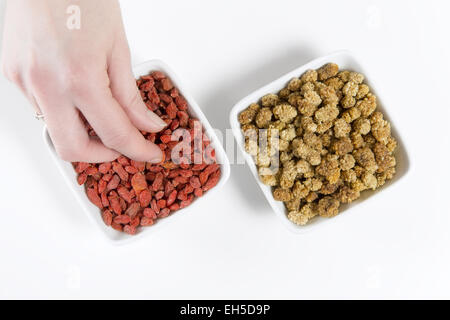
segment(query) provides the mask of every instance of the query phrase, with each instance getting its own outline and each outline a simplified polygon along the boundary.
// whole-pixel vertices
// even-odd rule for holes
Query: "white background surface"
[[[123,13],[130,44],[136,63],[152,58],[161,58],[174,68],[216,128],[228,128],[228,114],[233,105],[245,95],[309,60],[338,49],[352,49],[372,75],[386,105],[405,141],[412,163],[410,174],[375,201],[363,205],[356,215],[305,235],[291,234],[274,215],[245,165],[233,165],[231,178],[222,191],[197,206],[197,212],[129,246],[112,247],[85,217],[54,166],[41,138],[42,124],[34,119],[31,109],[17,90],[2,77],[0,81],[1,110],[0,115],[0,298],[450,298],[450,253],[449,178],[450,135],[448,129],[450,110],[448,94],[450,74],[448,30],[450,26],[448,1],[244,1],[142,1],[122,1]]]

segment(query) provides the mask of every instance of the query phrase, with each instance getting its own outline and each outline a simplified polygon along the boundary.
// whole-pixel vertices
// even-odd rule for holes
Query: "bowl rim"
[[[241,99],[234,105],[229,114],[229,120],[234,137],[245,160],[257,183],[274,212],[282,222],[287,229],[296,234],[304,234],[310,232],[315,229],[329,225],[333,222],[344,220],[351,215],[348,211],[355,211],[355,207],[361,209],[376,197],[392,185],[396,185],[410,174],[412,166],[411,159],[407,151],[408,147],[404,142],[398,128],[387,110],[386,105],[385,97],[379,95],[379,92],[373,83],[373,79],[367,69],[361,65],[360,59],[355,57],[355,54],[348,50],[339,50],[316,58],[282,75],[276,79],[257,89]],[[336,58],[347,59],[356,67],[356,71],[362,73],[365,77],[365,81],[377,97],[377,108],[381,109],[384,116],[392,125],[392,133],[397,141],[401,150],[395,150],[401,154],[403,162],[402,166],[404,166],[402,174],[386,183],[386,185],[375,191],[368,191],[365,196],[348,205],[343,205],[344,209],[340,211],[339,215],[330,219],[318,217],[305,226],[296,225],[287,218],[286,209],[281,211],[272,196],[268,194],[269,187],[263,184],[260,180],[256,170],[256,166],[251,156],[245,152],[243,141],[243,137],[238,119],[238,114],[246,108],[251,103],[257,101],[266,94],[278,92],[294,77],[298,77],[309,69],[316,69],[326,63],[331,62]]]
[[[230,165],[228,157],[221,142],[214,131],[209,121],[187,88],[174,71],[163,61],[159,59],[151,59],[135,65],[132,69],[133,75],[137,77],[147,74],[152,71],[158,70],[163,72],[168,75],[174,84],[187,101],[189,106],[201,122],[205,132],[208,136],[215,149],[217,158],[222,171],[220,179],[217,185],[187,207],[179,210],[173,214],[159,222],[149,228],[144,228],[135,235],[129,235],[115,230],[111,231],[111,227],[105,225],[101,220],[100,210],[88,201],[83,188],[77,184],[76,179],[72,179],[68,174],[68,166],[73,167],[70,163],[64,161],[58,157],[55,150],[46,126],[43,129],[43,138],[50,154],[69,188],[79,204],[83,212],[87,215],[89,220],[100,229],[106,240],[113,245],[125,245],[147,236],[166,226],[166,224],[173,223],[175,219],[180,218],[190,212],[195,211],[197,203],[205,198],[209,198],[210,194],[215,193],[225,185],[230,176]],[[114,234],[119,238],[113,238],[110,234]],[[98,216],[94,217],[94,211]]]

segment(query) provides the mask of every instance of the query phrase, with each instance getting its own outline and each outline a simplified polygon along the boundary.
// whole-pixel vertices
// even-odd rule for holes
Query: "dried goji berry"
[[[203,190],[200,188],[198,188],[194,190],[194,195],[197,197],[201,197],[203,194]]]
[[[192,177],[193,175],[193,174],[192,170],[188,170],[184,169],[179,171],[180,176],[187,178]],[[188,167],[190,166],[188,165],[187,165]],[[185,164],[184,166],[186,166]]]
[[[118,162],[124,167],[130,165],[130,163],[128,159],[124,156],[120,156],[117,160],[117,162]]]
[[[160,209],[165,208],[166,206],[166,200],[164,199],[159,199],[161,200],[157,200],[157,204]]]
[[[176,104],[180,110],[187,110],[187,102],[182,96],[179,96],[175,97],[175,100]]]
[[[189,116],[185,111],[178,111],[177,114],[178,120],[179,118],[179,123],[181,127],[186,127],[188,123],[189,117]],[[181,108],[179,109],[181,110]]]
[[[107,185],[107,186],[106,190],[109,191],[116,189],[120,183],[120,179],[118,175],[115,174],[111,179]]]
[[[128,215],[119,215],[115,217],[114,217],[113,221],[115,222],[113,223],[122,224],[126,224],[130,223],[131,219]]]
[[[76,165],[75,169],[76,173],[81,173],[85,171],[90,165],[89,163],[82,162],[78,162]]]
[[[201,186],[201,184],[199,178],[196,176],[192,176],[189,181],[189,182],[192,187],[196,189],[196,188],[200,188]]]
[[[153,191],[156,191],[160,190],[161,187],[163,182],[164,175],[162,173],[158,172],[156,175],[155,180],[153,182],[152,187]]]
[[[131,203],[132,201],[132,197],[129,190],[123,186],[119,186],[117,189],[117,191],[120,197],[122,197],[126,202]]]
[[[157,215],[158,218],[164,218],[168,216],[169,216],[169,215],[171,211],[169,208],[165,208],[161,210]]]
[[[99,179],[98,186],[98,193],[100,193],[100,194],[104,192],[105,191],[107,186],[107,182],[101,179],[100,181]]]
[[[124,232],[131,235],[135,235],[136,233],[136,227],[131,226],[129,225],[125,225],[123,229]]]
[[[98,168],[100,173],[105,174],[107,174],[111,168],[112,166],[111,162],[104,162],[106,163],[101,163]]]
[[[109,210],[104,210],[102,214],[102,218],[104,222],[107,226],[111,226],[112,220],[113,220],[111,211]]]
[[[162,191],[158,191],[155,195],[155,199],[158,200],[162,198],[163,198],[164,194],[164,191],[160,190]]]
[[[108,182],[112,179],[113,175],[110,173],[106,173],[108,174],[104,174],[101,179],[107,182]]]
[[[154,198],[151,202],[151,209],[152,209],[157,213],[159,213],[160,209],[157,204],[156,198],[155,200]]]
[[[106,191],[105,191],[100,194],[102,195],[100,195],[103,207],[109,207],[110,204],[108,199]]]
[[[83,172],[84,173],[79,174],[77,178],[77,181],[79,185],[82,185],[86,183],[88,176],[87,174]]]
[[[146,217],[147,217],[151,219],[156,219],[157,217],[156,213],[153,209],[149,208],[145,208],[143,211],[143,215]]]
[[[177,116],[178,109],[175,103],[173,102],[170,102],[166,108],[166,112],[170,119],[175,119]]]
[[[130,226],[135,227],[139,226],[140,222],[140,217],[136,215],[132,220],[131,218],[130,225]]]
[[[169,135],[162,135],[160,138],[161,141],[166,144],[171,141],[171,136]]]
[[[128,207],[124,213],[132,218],[139,212],[140,208],[141,208],[139,203],[135,202],[132,202]]]
[[[86,192],[89,199],[92,203],[98,207],[98,208],[103,209],[103,205],[100,197],[96,190],[92,188],[87,188]]]
[[[88,167],[84,172],[88,175],[91,175],[92,176],[98,173],[98,168],[94,166],[92,166]]]
[[[112,228],[118,231],[123,231],[123,226],[119,224],[112,222],[111,225]]]
[[[145,216],[141,218],[140,223],[141,226],[150,226],[154,224],[154,220],[148,217]],[[156,219],[156,214],[155,217]]]
[[[143,208],[147,208],[145,207],[149,206],[151,199],[152,196],[150,191],[147,189],[146,189],[142,191],[141,192],[139,195],[139,200],[140,206]]]
[[[212,173],[209,178],[208,180],[203,187],[202,190],[205,192],[209,190],[215,186],[216,186],[218,182],[220,179],[220,171],[215,171],[217,172]]]
[[[126,171],[130,174],[136,174],[138,171],[138,169],[133,166],[127,166],[123,168],[126,170],[124,171]]]
[[[131,184],[133,188],[135,191],[136,195],[140,195],[138,194],[143,190],[147,189],[147,182],[144,174],[140,172],[139,172],[134,175],[133,176],[131,180]]]
[[[159,71],[153,71],[151,74],[151,76],[154,78],[152,79],[159,81],[157,80],[161,80],[167,77],[165,75],[163,72]]]
[[[113,171],[117,173],[122,181],[127,181],[129,177],[129,175],[125,170],[121,164],[117,162],[113,162],[112,165]]]
[[[135,167],[138,171],[144,171],[145,169],[145,164],[146,166],[145,162],[130,160],[130,162],[131,166]]]
[[[172,205],[175,201],[177,197],[177,191],[175,190],[173,190],[169,195],[167,198],[167,204],[168,206]]]
[[[164,91],[168,91],[172,89],[173,88],[173,84],[169,78],[165,78],[161,80],[162,87]]]

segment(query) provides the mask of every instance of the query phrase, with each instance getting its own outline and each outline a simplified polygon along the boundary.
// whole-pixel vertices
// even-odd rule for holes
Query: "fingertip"
[[[117,159],[121,154],[115,150],[106,147],[101,141],[97,139],[91,138],[88,147],[86,151],[86,162],[97,163],[107,162],[112,161]]]
[[[159,132],[163,130],[163,129],[167,127],[167,123],[152,111],[147,109],[146,111],[146,115],[148,119],[148,132]]]
[[[162,150],[156,145],[152,143],[149,140],[148,144],[149,146],[148,159],[146,159],[146,161],[152,163],[157,164],[162,162],[164,158],[164,154]]]

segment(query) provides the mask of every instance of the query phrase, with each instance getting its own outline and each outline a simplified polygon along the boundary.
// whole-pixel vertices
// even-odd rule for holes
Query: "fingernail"
[[[163,120],[157,115],[153,112],[149,110],[147,110],[147,114],[151,122],[155,124],[159,130],[161,130],[167,126],[167,123]]]
[[[162,162],[163,160],[163,155],[162,151],[158,154],[160,155],[155,156],[148,161],[151,163],[158,164]]]

